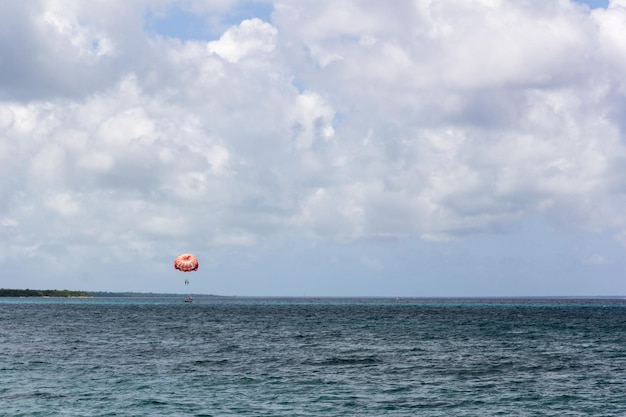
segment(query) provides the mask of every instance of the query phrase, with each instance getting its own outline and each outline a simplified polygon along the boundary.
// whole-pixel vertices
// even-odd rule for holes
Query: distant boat
[[[192,296],[187,296],[189,297],[186,297],[184,301],[185,303],[189,303],[193,302],[193,300]]]

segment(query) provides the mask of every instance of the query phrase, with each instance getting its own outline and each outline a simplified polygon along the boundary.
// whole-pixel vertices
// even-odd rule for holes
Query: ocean
[[[12,416],[510,416],[626,416],[626,299],[362,299],[196,298],[193,303],[182,303],[182,298],[0,299],[0,416]]]

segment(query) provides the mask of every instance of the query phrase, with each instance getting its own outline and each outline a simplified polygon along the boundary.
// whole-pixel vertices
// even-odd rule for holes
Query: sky
[[[626,1],[507,0],[266,0],[250,1],[228,0],[35,0],[0,4],[0,287],[13,288],[192,293],[247,296],[352,296],[433,297],[626,295],[626,68]],[[200,259],[199,271],[186,274],[173,270],[173,259],[181,253],[193,253]]]

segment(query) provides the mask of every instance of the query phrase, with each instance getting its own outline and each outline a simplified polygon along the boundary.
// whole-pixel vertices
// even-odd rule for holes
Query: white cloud
[[[48,25],[51,30],[47,33],[53,36],[57,35],[74,48],[79,56],[83,57],[94,58],[114,54],[114,48],[113,43],[108,37],[80,24],[72,14],[62,14],[61,10],[57,11],[49,10],[43,13],[42,18],[43,22]]]
[[[68,193],[60,193],[52,195],[46,197],[45,205],[52,210],[53,210],[62,216],[71,216],[75,215],[79,213],[81,209],[79,204],[73,196]]]
[[[219,41],[213,41],[208,43],[207,48],[209,52],[215,53],[230,63],[235,63],[246,56],[254,55],[256,53],[266,53],[271,52],[275,49],[274,40],[278,31],[272,26],[256,18],[255,19],[245,20],[238,26],[231,28],[224,33]]]
[[[211,167],[211,172],[218,174],[222,173],[228,168],[229,158],[229,154],[228,150],[224,147],[219,145],[214,145],[209,149],[207,159]]]
[[[623,71],[626,67],[626,41],[623,34],[626,29],[626,3],[622,0],[611,0],[607,9],[595,9],[592,13],[592,20],[598,25],[598,38],[600,50],[604,57],[603,62],[615,64],[614,71]]]
[[[4,219],[0,220],[0,225],[4,227],[14,227],[18,226],[18,222],[16,220],[8,218],[2,218]]]
[[[298,96],[296,100],[292,118],[293,118],[293,128],[296,139],[297,146],[301,148],[310,148],[316,139],[327,140],[332,138],[335,132],[332,126],[333,119],[335,113],[332,108],[325,104],[322,98],[314,92],[306,91]]]
[[[123,111],[104,121],[99,127],[96,136],[101,140],[113,147],[125,147],[132,146],[132,141],[142,141],[148,144],[152,143],[155,138],[154,125],[142,108],[131,108]]]

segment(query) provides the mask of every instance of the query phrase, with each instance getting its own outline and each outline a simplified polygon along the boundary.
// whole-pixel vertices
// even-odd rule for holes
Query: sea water
[[[186,304],[181,299],[0,299],[0,416],[506,416],[626,416],[626,300],[543,300],[502,299],[498,300],[292,299],[198,299]]]

